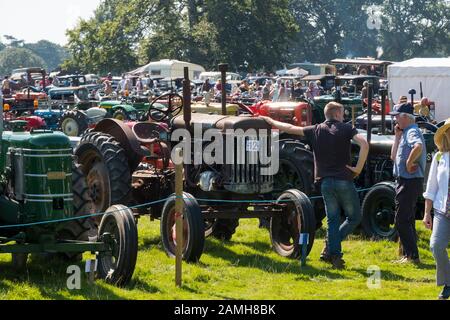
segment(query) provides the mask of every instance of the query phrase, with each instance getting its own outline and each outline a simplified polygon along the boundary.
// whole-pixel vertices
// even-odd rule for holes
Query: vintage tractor
[[[69,139],[61,133],[42,130],[35,130],[31,132],[25,132],[26,121],[16,121],[12,123],[12,131],[3,132],[3,114],[0,108],[0,253],[12,253],[14,264],[18,267],[25,267],[29,254],[61,254],[71,259],[78,257],[84,252],[98,253],[98,276],[113,284],[124,285],[130,281],[134,270],[137,254],[137,230],[135,220],[131,210],[121,205],[111,206],[100,221],[89,217],[94,212],[85,178],[81,168],[74,160]],[[95,225],[99,222],[98,231]],[[2,99],[0,94],[0,104]]]
[[[122,121],[129,120],[135,121],[139,119],[139,115],[143,114],[149,110],[150,103],[149,102],[148,97],[128,97],[121,100],[109,101],[104,101],[99,104],[99,107],[106,110],[108,114],[108,117],[120,120]]]
[[[45,120],[48,129],[53,130],[59,130],[69,136],[74,137],[82,135],[86,130],[94,125],[107,116],[107,112],[104,110],[95,106],[95,102],[89,100],[89,93],[86,87],[75,87],[59,88],[49,89],[49,97],[50,99],[49,106],[45,108],[40,108],[34,111],[34,115],[39,117]]]
[[[262,163],[259,152],[264,151],[271,155],[272,150],[271,143],[259,143],[261,135],[238,139],[234,134],[235,130],[253,129],[257,132],[265,131],[266,141],[272,139],[271,129],[265,121],[251,115],[237,116],[200,114],[191,112],[189,79],[185,79],[184,98],[172,93],[161,100],[181,99],[183,105],[169,105],[165,108],[155,108],[156,100],[151,105],[148,113],[149,121],[137,123],[126,123],[113,119],[104,119],[89,133],[85,134],[75,152],[84,169],[97,211],[114,204],[128,201],[134,204],[144,204],[162,199],[170,198],[164,205],[138,209],[136,214],[149,214],[152,219],[161,219],[161,233],[165,250],[171,256],[175,254],[176,238],[173,231],[175,223],[174,168],[170,154],[179,141],[172,141],[174,134],[183,129],[191,135],[196,132],[203,135],[208,129],[212,129],[227,141],[231,141],[231,148],[221,145],[224,158],[232,159],[224,164],[204,161],[198,164],[191,161],[212,147],[212,142],[202,141],[197,136],[191,141],[183,141],[192,148],[192,152],[186,151],[184,188],[185,192],[184,234],[186,240],[184,244],[184,260],[198,262],[203,252],[205,236],[211,235],[224,240],[231,240],[241,218],[256,218],[267,217],[271,219],[271,236],[274,249],[279,254],[286,257],[299,257],[301,253],[299,242],[300,233],[309,234],[308,255],[314,243],[316,224],[312,206],[306,195],[301,191],[285,188],[280,192],[275,192],[273,174],[262,175],[263,170],[270,168],[270,163]],[[276,204],[270,201],[275,195],[279,195]],[[237,154],[241,155],[241,162],[237,161]],[[184,106],[184,115],[180,115]],[[226,104],[223,108],[226,115]]]

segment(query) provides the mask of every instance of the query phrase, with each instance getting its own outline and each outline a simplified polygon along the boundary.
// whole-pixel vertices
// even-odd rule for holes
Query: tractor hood
[[[111,108],[115,106],[117,106],[123,104],[123,102],[121,101],[116,100],[114,101],[104,101],[100,103],[100,107],[105,108]]]
[[[69,138],[65,135],[63,133],[40,130],[37,130],[31,133],[29,132],[13,132],[9,131],[3,133],[3,141],[9,144],[9,146],[14,148],[33,149],[49,150],[60,149],[71,149],[71,144]]]
[[[222,131],[231,130],[243,129],[245,131],[249,129],[254,129],[259,130],[263,129],[271,131],[271,126],[264,120],[260,118],[249,116],[225,116],[202,114],[192,114],[192,118],[191,123],[192,126],[200,124],[204,132],[209,129],[217,129]],[[185,128],[185,122],[183,116],[178,116],[172,120],[174,129],[180,129]]]

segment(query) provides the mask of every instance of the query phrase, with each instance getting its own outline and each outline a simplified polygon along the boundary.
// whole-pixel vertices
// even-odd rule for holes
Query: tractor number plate
[[[260,150],[260,141],[256,140],[248,140],[246,144],[246,151],[249,152],[259,152]]]
[[[66,177],[66,173],[64,172],[49,172],[47,175],[48,180],[64,180]]]

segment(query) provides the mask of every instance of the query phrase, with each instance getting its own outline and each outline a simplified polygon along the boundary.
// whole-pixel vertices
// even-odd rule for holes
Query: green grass
[[[320,299],[435,299],[439,290],[435,285],[435,270],[434,261],[428,247],[429,232],[419,227],[421,257],[423,265],[418,267],[412,265],[396,266],[390,262],[397,258],[398,245],[396,243],[364,241],[355,236],[344,244],[345,258],[347,262],[346,270],[336,271],[318,260],[323,246],[323,239],[318,239],[309,258],[307,267],[301,268],[299,262],[280,257],[271,250],[270,239],[268,231],[258,229],[258,220],[242,220],[237,233],[231,242],[225,243],[212,239],[207,240],[204,254],[199,264],[184,264],[183,287],[179,289],[174,284],[174,261],[166,256],[162,249],[159,233],[159,221],[149,222],[147,218],[142,218],[139,223],[139,251],[137,267],[131,284],[123,290],[98,281],[92,286],[83,280],[81,291],[69,291],[66,287],[66,265],[37,259],[28,263],[27,271],[20,274],[12,268],[10,255],[1,255],[0,260],[0,299],[100,299],[104,300],[125,299],[165,300],[190,299],[202,300],[217,299],[283,300]],[[381,289],[367,289],[367,268],[372,265],[380,266],[382,279]]]

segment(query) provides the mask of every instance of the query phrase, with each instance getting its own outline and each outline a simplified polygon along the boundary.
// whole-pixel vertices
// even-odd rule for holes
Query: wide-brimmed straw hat
[[[435,134],[434,139],[436,145],[439,149],[440,151],[442,148],[442,141],[445,135],[447,130],[450,129],[450,118],[448,118],[445,122],[445,124],[438,129]]]

